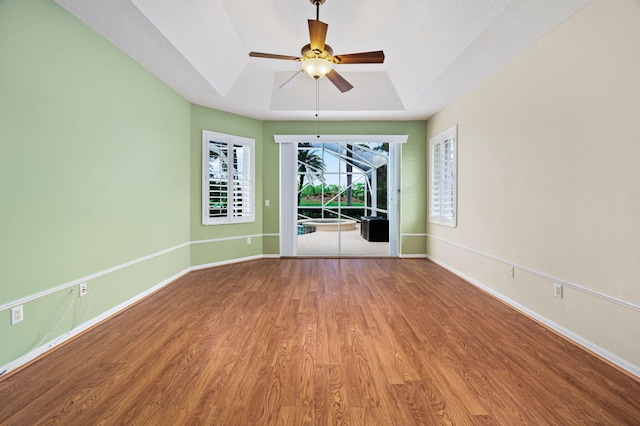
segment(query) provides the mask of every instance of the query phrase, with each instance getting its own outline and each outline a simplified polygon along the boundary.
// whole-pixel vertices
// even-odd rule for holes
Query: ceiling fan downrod
[[[320,5],[324,4],[325,0],[310,0],[311,3],[316,6],[316,20],[319,21],[319,13]]]

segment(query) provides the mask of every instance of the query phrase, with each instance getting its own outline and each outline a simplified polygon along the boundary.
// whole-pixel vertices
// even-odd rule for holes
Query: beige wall
[[[459,152],[458,195],[458,227],[454,229],[428,224],[428,251],[431,257],[508,299],[568,335],[640,375],[640,289],[640,0],[595,0],[428,122],[429,138],[458,123]],[[577,285],[578,289],[565,286],[563,300],[553,296],[553,278]],[[505,262],[517,265],[515,277],[509,279]],[[606,297],[619,299],[626,303],[618,304]]]

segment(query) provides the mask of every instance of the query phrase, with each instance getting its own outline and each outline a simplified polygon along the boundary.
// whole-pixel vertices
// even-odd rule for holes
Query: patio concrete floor
[[[356,224],[356,229],[347,231],[337,232],[324,232],[318,231],[308,234],[298,235],[298,249],[297,251],[299,256],[338,256],[338,235],[341,235],[340,248],[341,256],[389,256],[389,242],[370,242],[360,236],[360,224]]]

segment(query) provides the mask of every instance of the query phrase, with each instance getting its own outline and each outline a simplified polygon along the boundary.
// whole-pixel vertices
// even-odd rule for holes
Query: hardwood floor
[[[193,272],[130,309],[0,382],[0,425],[64,424],[69,425],[169,425],[192,424],[250,425],[266,424],[303,425],[521,424],[575,424],[640,425],[640,383],[425,259],[266,259]]]

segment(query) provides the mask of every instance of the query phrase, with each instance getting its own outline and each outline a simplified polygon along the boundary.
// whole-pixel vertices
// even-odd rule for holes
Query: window
[[[429,143],[430,165],[430,194],[429,217],[430,222],[452,227],[457,227],[457,125],[430,139]]]
[[[203,168],[202,219],[203,225],[238,223],[254,221],[255,207],[254,180],[255,140],[203,130]]]

